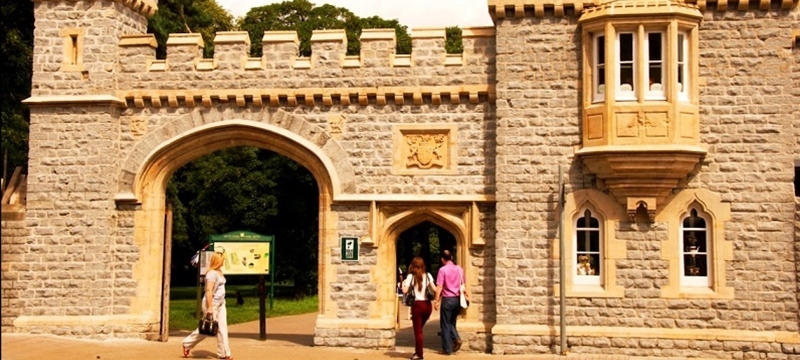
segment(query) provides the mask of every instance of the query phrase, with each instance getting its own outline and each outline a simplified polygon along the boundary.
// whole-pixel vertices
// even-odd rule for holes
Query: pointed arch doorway
[[[408,274],[408,267],[414,257],[419,256],[423,259],[427,271],[436,279],[440,263],[440,254],[442,250],[450,250],[454,255],[458,253],[456,236],[444,228],[430,221],[425,220],[399,234],[396,241],[396,260],[398,271],[403,273],[403,280]],[[413,329],[410,317],[410,308],[403,305],[398,300],[396,347],[401,348],[413,348],[415,344]],[[424,345],[427,351],[435,351],[440,343],[438,334],[439,328],[439,318],[438,311],[434,310],[423,329],[424,339]]]

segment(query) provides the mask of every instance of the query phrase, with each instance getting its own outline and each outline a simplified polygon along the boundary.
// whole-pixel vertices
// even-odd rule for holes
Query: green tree
[[[445,49],[448,54],[458,54],[463,53],[463,48],[462,31],[457,25],[452,27],[446,27],[446,38]]]
[[[238,24],[242,30],[248,31],[251,39],[251,55],[256,56],[262,56],[262,38],[265,31],[296,31],[300,42],[299,49],[299,56],[307,56],[311,55],[310,39],[314,30],[345,29],[348,41],[347,55],[357,55],[360,51],[360,36],[362,29],[371,28],[395,28],[397,39],[396,52],[400,54],[409,54],[411,49],[410,40],[406,27],[401,25],[395,20],[386,20],[378,17],[360,18],[347,9],[326,4],[318,7],[307,0],[293,0],[252,8]]]
[[[297,298],[316,293],[318,234],[318,189],[315,180],[308,170],[289,159],[273,152],[252,147],[235,147],[208,154],[189,163],[175,172],[168,186],[168,199],[173,205],[173,283],[178,284],[192,278],[194,270],[188,266],[188,260],[193,253],[204,246],[209,235],[224,233],[237,230],[246,230],[276,237],[276,278],[293,280],[295,286],[294,293]]]
[[[0,58],[3,59],[2,74],[0,78],[0,144],[3,161],[3,171],[4,185],[14,168],[18,166],[23,167],[23,173],[27,171],[29,120],[29,110],[20,102],[31,96],[32,56],[34,23],[33,10],[33,2],[27,1],[5,1],[0,4]]]
[[[216,0],[160,0],[157,12],[149,19],[147,31],[154,34],[158,43],[157,58],[166,58],[166,42],[170,33],[200,33],[204,41],[204,57],[211,57],[213,53],[213,40],[216,32],[233,30],[233,16],[217,4]]]

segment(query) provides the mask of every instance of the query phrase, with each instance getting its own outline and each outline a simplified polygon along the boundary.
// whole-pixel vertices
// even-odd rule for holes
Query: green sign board
[[[358,261],[359,253],[359,243],[357,237],[341,237],[341,261]]]

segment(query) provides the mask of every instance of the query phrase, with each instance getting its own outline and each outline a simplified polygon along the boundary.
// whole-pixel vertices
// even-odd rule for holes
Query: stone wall
[[[147,19],[120,2],[111,0],[85,1],[37,1],[34,5],[35,16],[32,91],[32,96],[112,93],[116,88],[117,77],[114,70],[118,59],[117,44],[119,37],[124,34],[145,32],[147,28]],[[83,28],[76,40],[81,42],[76,66],[65,66],[65,43],[71,41],[69,36],[63,32]]]
[[[25,261],[29,251],[28,240],[29,233],[25,225],[25,220],[7,220],[3,219],[0,225],[0,241],[3,251],[2,276],[2,285],[0,299],[0,305],[2,305],[1,328],[2,332],[10,332],[15,318],[23,313],[26,304],[25,295],[27,283],[33,276],[33,271],[46,271],[44,263],[32,264]]]
[[[720,194],[731,206],[732,218],[725,227],[725,240],[733,242],[734,259],[726,264],[726,284],[735,288],[734,299],[663,299],[661,288],[669,284],[669,264],[662,256],[662,242],[671,229],[659,222],[644,226],[624,222],[618,223],[614,238],[626,241],[627,258],[616,263],[616,282],[624,288],[624,298],[567,298],[567,326],[620,328],[711,329],[798,332],[797,278],[784,272],[795,267],[793,230],[792,151],[788,144],[798,143],[793,128],[798,121],[792,99],[798,83],[785,75],[793,66],[788,51],[792,22],[785,19],[787,12],[774,9],[770,11],[726,12],[706,11],[700,30],[700,136],[709,151],[700,168],[688,178],[687,188],[705,188]],[[558,263],[551,261],[550,243],[557,240],[557,167],[560,163],[568,171],[568,192],[597,185],[571,157],[573,146],[580,144],[579,125],[571,122],[578,118],[579,100],[576,85],[580,72],[570,65],[580,63],[580,32],[569,19],[532,17],[500,19],[497,24],[497,122],[498,126],[497,225],[497,324],[559,327],[558,297],[551,291],[558,282]],[[568,338],[571,352],[681,357],[729,357],[763,355],[784,357],[797,352],[792,344],[777,341],[697,341],[618,337],[577,336]],[[547,353],[558,349],[559,336],[493,335],[494,354]]]
[[[732,220],[725,227],[725,239],[734,243],[734,260],[727,265],[727,283],[735,288],[735,300],[710,304],[716,316],[708,321],[711,326],[748,330],[798,331],[798,304],[795,296],[789,296],[796,288],[796,279],[786,275],[783,269],[794,267],[792,228],[793,208],[793,155],[788,144],[793,143],[792,128],[797,119],[793,113],[792,94],[797,85],[786,74],[792,66],[787,46],[791,41],[791,22],[785,20],[786,12],[773,9],[769,11],[751,10],[744,15],[732,12],[719,13],[707,11],[700,29],[700,78],[707,80],[700,93],[701,139],[710,149],[697,176],[690,180],[689,187],[702,187],[721,194],[722,201],[731,203]]]
[[[497,23],[497,144],[497,187],[496,218],[497,244],[496,248],[497,324],[521,324],[554,325],[557,320],[557,308],[552,289],[558,278],[557,262],[552,262],[551,242],[557,239],[558,215],[555,211],[557,203],[559,166],[563,167],[572,183],[581,183],[581,167],[572,156],[573,147],[580,143],[578,83],[580,58],[580,37],[575,18],[525,18],[506,19]],[[548,346],[538,346],[527,336],[518,337],[493,334],[493,353],[500,354],[548,352]]]

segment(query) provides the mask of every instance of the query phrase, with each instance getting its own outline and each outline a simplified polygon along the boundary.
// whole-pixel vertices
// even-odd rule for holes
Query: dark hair
[[[446,261],[451,261],[452,259],[452,255],[450,251],[448,250],[443,250],[441,253],[441,258]]]

